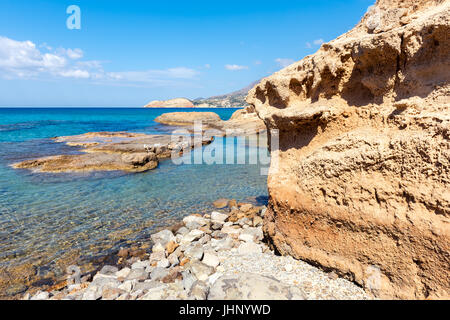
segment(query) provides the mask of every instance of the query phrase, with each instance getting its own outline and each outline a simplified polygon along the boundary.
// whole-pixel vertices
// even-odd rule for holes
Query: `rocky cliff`
[[[378,0],[354,29],[321,47],[318,52],[264,79],[249,92],[247,102],[254,107],[269,129],[279,129],[279,149],[271,151],[279,157],[277,163],[273,163],[268,180],[270,203],[265,219],[265,232],[280,253],[292,255],[349,278],[382,298],[425,298],[448,297],[450,292],[450,29],[450,1]]]

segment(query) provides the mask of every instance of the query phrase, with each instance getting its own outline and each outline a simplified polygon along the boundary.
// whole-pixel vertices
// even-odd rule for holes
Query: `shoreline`
[[[194,214],[184,217],[182,221],[151,235],[146,244],[152,249],[140,255],[131,254],[130,250],[123,248],[117,254],[118,259],[116,264],[106,262],[101,269],[88,275],[83,274],[70,278],[66,283],[61,282],[46,291],[28,292],[21,294],[21,299],[42,300],[149,300],[172,299],[192,300],[237,299],[291,299],[295,300],[312,299],[371,299],[370,295],[356,285],[331,273],[327,273],[302,261],[287,257],[277,256],[265,241],[262,229],[263,220],[267,207],[245,203],[238,203],[234,200],[220,199],[214,203],[216,210],[204,215]],[[224,290],[221,284],[230,282],[235,284],[232,289]]]

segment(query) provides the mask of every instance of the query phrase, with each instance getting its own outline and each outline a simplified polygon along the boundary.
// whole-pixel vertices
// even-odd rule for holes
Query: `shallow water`
[[[12,163],[38,157],[59,154],[79,153],[79,148],[53,142],[51,137],[98,131],[126,131],[148,133],[169,133],[173,128],[157,124],[152,120],[161,113],[181,110],[165,109],[90,109],[81,108],[77,109],[0,109],[0,268],[10,268],[25,263],[49,270],[58,268],[59,274],[66,263],[61,262],[83,264],[99,255],[116,251],[122,246],[145,240],[154,229],[170,224],[188,214],[210,211],[212,202],[218,198],[232,198],[243,201],[250,199],[265,200],[267,196],[266,176],[260,174],[260,165],[185,165],[176,165],[170,160],[162,161],[157,169],[141,174],[127,174],[119,172],[76,173],[34,173],[27,170],[17,170],[10,167]],[[218,113],[226,121],[236,109],[212,109]],[[258,151],[252,147],[247,147],[248,154]],[[220,137],[214,143],[223,142]]]

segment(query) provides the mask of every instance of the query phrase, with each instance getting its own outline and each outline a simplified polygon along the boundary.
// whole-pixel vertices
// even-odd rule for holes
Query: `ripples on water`
[[[80,149],[51,141],[51,137],[97,131],[128,131],[150,133],[168,133],[169,128],[157,124],[152,120],[160,114],[174,110],[146,109],[0,109],[0,267],[7,268],[27,262],[50,269],[67,257],[80,264],[85,262],[99,254],[113,252],[123,246],[147,239],[153,230],[171,223],[188,214],[210,211],[212,202],[220,197],[242,200],[253,198],[265,200],[267,196],[266,177],[261,175],[259,165],[174,165],[170,160],[162,161],[157,169],[145,173],[129,174],[118,172],[72,173],[33,173],[29,171],[12,169],[10,165],[15,162],[49,155],[78,153]],[[214,110],[224,119],[228,119],[235,110]],[[255,148],[246,150],[250,153],[256,152]]]

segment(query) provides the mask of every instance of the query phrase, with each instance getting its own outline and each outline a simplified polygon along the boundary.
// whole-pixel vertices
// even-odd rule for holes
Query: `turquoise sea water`
[[[153,230],[171,223],[188,214],[208,212],[212,209],[211,202],[219,198],[232,198],[242,201],[251,199],[263,202],[267,199],[266,176],[261,175],[259,165],[175,165],[170,160],[162,161],[157,169],[141,174],[126,174],[121,172],[71,173],[36,173],[26,170],[17,170],[10,167],[12,163],[49,155],[77,153],[79,149],[51,141],[51,137],[101,131],[125,131],[149,133],[169,133],[173,128],[160,125],[153,121],[155,117],[165,112],[181,111],[172,109],[82,108],[65,109],[43,108],[0,108],[0,268],[10,268],[27,262],[46,270],[61,269],[64,263],[59,264],[59,260],[70,259],[81,265],[98,255],[118,250],[120,247],[147,240]],[[217,113],[226,121],[236,109],[212,109]],[[247,152],[256,152],[250,148]]]

